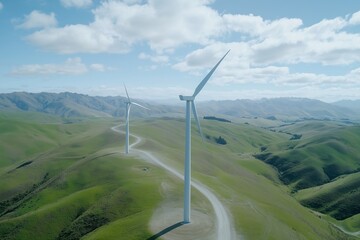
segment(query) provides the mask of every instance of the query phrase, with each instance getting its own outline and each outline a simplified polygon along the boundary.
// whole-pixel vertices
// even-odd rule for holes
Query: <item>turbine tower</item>
[[[125,153],[128,154],[129,152],[129,118],[131,106],[132,104],[148,110],[150,110],[150,109],[139,104],[130,100],[128,93],[127,89],[124,83],[124,86],[127,97],[128,100],[124,103],[126,103],[126,137],[125,149]]]
[[[204,139],[202,133],[198,116],[196,111],[196,107],[194,102],[195,98],[199,93],[212,75],[216,69],[229,52],[229,50],[211,70],[206,76],[200,83],[195,90],[192,96],[186,96],[180,95],[179,97],[181,101],[186,101],[186,121],[185,144],[185,150],[184,185],[184,218],[183,223],[190,223],[190,211],[191,205],[190,207],[191,197],[191,111],[193,112],[196,123],[202,139]]]

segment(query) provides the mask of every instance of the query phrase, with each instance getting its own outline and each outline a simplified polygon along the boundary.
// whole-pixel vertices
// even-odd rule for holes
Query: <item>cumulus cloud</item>
[[[290,66],[272,65],[264,65],[254,64],[251,60],[254,55],[251,44],[241,43],[219,43],[213,44],[201,49],[196,50],[185,56],[183,61],[173,65],[173,68],[180,71],[187,72],[204,75],[209,71],[224,54],[229,49],[231,49],[230,53],[224,60],[210,81],[214,84],[218,85],[239,84],[271,84],[268,86],[288,86],[292,87],[315,86],[341,86],[360,85],[360,68],[354,69],[346,74],[342,75],[330,75],[307,72],[291,72]]]
[[[222,16],[228,29],[246,36],[240,42],[219,42],[211,43],[186,55],[181,61],[173,65],[174,69],[185,72],[197,73],[204,72],[215,64],[227,50],[232,50],[215,74],[212,82],[217,84],[238,83],[270,83],[280,85],[302,86],[326,84],[330,85],[343,84],[355,84],[353,72],[343,76],[329,76],[325,74],[303,73],[291,73],[290,69],[292,65],[305,63],[327,65],[346,65],[360,62],[360,34],[346,32],[346,28],[358,15],[354,13],[351,18],[342,18],[326,19],[307,27],[302,27],[302,21],[298,19],[280,19],[272,21],[264,20],[259,16],[229,15]]]
[[[92,0],[60,0],[61,4],[65,7],[71,7],[82,8],[90,6],[92,4]]]
[[[206,5],[209,1],[172,0],[174,1],[153,0],[143,3],[128,3],[121,1],[108,0],[110,1],[102,1],[99,7],[93,10],[94,17],[94,21],[87,25],[70,25],[60,28],[53,28],[36,32],[29,36],[28,40],[33,43],[49,50],[61,53],[89,52],[93,53],[98,52],[125,52],[131,48],[135,43],[147,42],[151,48],[158,52],[171,50],[185,43],[195,43],[206,44],[210,42],[212,37],[219,36],[222,32],[222,21],[220,16],[217,12]],[[59,46],[63,44],[63,39],[67,39],[67,47]],[[84,47],[79,46],[79,42],[85,42]]]
[[[357,12],[353,14],[352,15],[349,21],[350,24],[356,25],[360,24],[360,11]]]
[[[17,27],[25,29],[42,28],[48,28],[53,27],[57,25],[57,21],[54,13],[46,14],[36,10],[35,10],[30,13],[30,14],[25,16],[22,23]]]
[[[90,70],[89,69],[97,71],[105,71],[106,68],[100,64],[91,64],[89,67],[84,64],[81,59],[82,58],[70,58],[65,61],[65,63],[59,64],[35,64],[23,65],[14,69],[10,74],[17,75],[78,75],[86,73]]]
[[[156,63],[167,63],[169,61],[169,57],[165,55],[154,55],[154,56],[144,53],[140,53],[138,57],[139,57],[139,59],[145,60],[149,60]]]
[[[347,31],[348,26],[360,23],[360,11],[349,16],[326,19],[309,26],[304,26],[302,20],[297,18],[283,18],[272,20],[265,20],[261,16],[234,14],[221,14],[212,8],[210,0],[195,1],[191,0],[175,0],[171,1],[157,0],[142,1],[138,0],[108,0],[101,1],[99,6],[93,10],[94,20],[88,24],[76,24],[59,27],[51,27],[34,32],[27,37],[28,41],[50,51],[66,54],[79,53],[127,53],[137,44],[147,44],[155,52],[151,54],[142,53],[137,57],[149,60],[155,63],[164,63],[169,61],[168,53],[175,50],[185,44],[194,44],[200,48],[186,56],[172,67],[176,70],[195,73],[209,67],[231,47],[231,59],[220,69],[220,75],[229,80],[235,71],[246,73],[247,69],[258,69],[302,63],[313,63],[325,65],[342,65],[360,62],[360,34]],[[235,35],[238,42],[229,42],[224,40],[233,39]]]
[[[88,53],[115,52],[119,53],[119,52],[123,53],[128,51],[129,47],[126,43],[120,42],[115,41],[111,35],[102,34],[103,29],[97,29],[97,27],[93,27],[79,24],[80,25],[72,25],[66,26],[62,28],[53,28],[41,30],[34,33],[26,38],[31,42],[41,46],[46,49],[52,51],[65,54],[75,53],[79,52]]]

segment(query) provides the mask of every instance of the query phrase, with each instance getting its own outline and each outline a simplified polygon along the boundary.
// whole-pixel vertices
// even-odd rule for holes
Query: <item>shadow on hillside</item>
[[[175,229],[179,227],[180,227],[186,223],[183,222],[180,222],[176,223],[164,229],[152,236],[146,239],[147,240],[155,240],[169,232],[170,232]]]

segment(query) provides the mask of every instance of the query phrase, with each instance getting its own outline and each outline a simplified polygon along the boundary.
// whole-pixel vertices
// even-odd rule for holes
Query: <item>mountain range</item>
[[[235,117],[243,117],[247,118],[256,117],[286,119],[360,119],[360,100],[356,101],[341,101],[334,103],[326,103],[318,100],[302,98],[280,98],[268,99],[267,98],[256,100],[235,100],[198,102],[199,112],[203,115],[221,115]],[[37,93],[15,92],[13,93],[0,94],[0,111],[40,112],[65,117],[120,117],[125,115],[125,97],[117,96],[99,97],[67,92],[61,93]],[[184,109],[181,105],[173,105],[159,104],[152,102],[147,102],[140,100],[136,100],[151,109],[151,111],[134,108],[132,113],[134,117],[175,116],[183,113]]]

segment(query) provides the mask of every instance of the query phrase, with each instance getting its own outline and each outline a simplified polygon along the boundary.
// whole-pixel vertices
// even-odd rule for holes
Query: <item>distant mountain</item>
[[[199,113],[209,116],[215,116],[222,115],[236,117],[260,117],[267,118],[272,120],[277,119],[360,119],[360,112],[337,104],[331,104],[316,100],[301,98],[283,98],[265,99],[257,100],[212,101],[198,103]],[[114,97],[101,97],[67,92],[61,93],[38,93],[16,92],[14,93],[0,94],[0,111],[18,111],[39,112],[51,114],[64,117],[115,117],[124,116],[125,112],[125,102],[126,98],[120,96]],[[149,101],[135,100],[151,109],[151,111],[144,110],[136,107],[132,108],[132,116],[137,117],[162,116],[183,116],[184,110],[184,105],[167,105]]]
[[[353,118],[359,119],[360,115],[350,109],[316,100],[303,98],[280,98],[268,99],[264,98],[259,100],[246,100],[224,101],[212,101],[200,103],[198,105],[199,109],[206,111],[206,115],[219,114],[228,115],[238,117],[261,117],[273,119],[275,118],[282,119],[297,119],[301,118],[326,119],[348,119],[346,118],[355,119]]]
[[[358,113],[360,113],[360,99],[358,100],[343,100],[335,102],[332,104],[334,105],[347,108],[352,110]]]
[[[5,94],[0,94],[0,110],[23,111],[41,112],[44,113],[52,114],[64,117],[107,117],[114,116],[112,117],[124,116],[125,112],[125,102],[126,98],[122,97],[106,97],[90,96],[82,94],[72,93],[67,92],[61,93],[38,93],[17,92],[13,93]],[[163,105],[150,105],[140,101],[141,104],[150,108],[151,108],[151,111],[135,108],[132,109],[132,116],[136,116],[141,117],[153,115],[162,114],[169,112],[177,112],[177,108]]]

